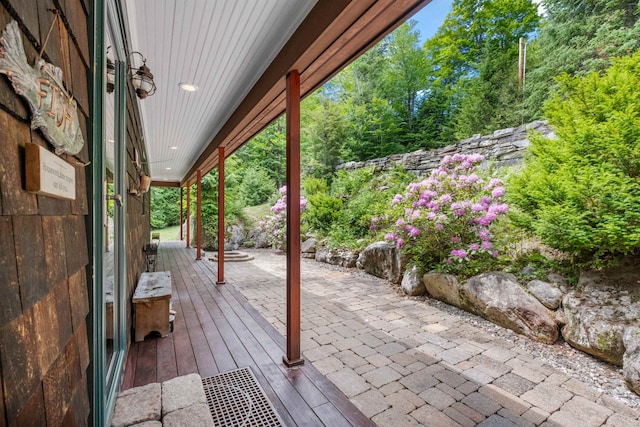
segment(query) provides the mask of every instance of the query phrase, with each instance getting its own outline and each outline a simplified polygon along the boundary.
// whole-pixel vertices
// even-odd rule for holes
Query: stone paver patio
[[[569,377],[530,356],[525,350],[432,306],[397,294],[389,283],[368,275],[335,269],[313,261],[305,261],[302,265],[302,346],[304,358],[337,385],[361,411],[380,426],[569,426],[640,426],[640,409],[631,407],[578,380]],[[285,333],[285,284],[286,278],[285,257],[265,250],[252,250],[255,261],[225,264],[227,281],[238,289],[281,333]]]

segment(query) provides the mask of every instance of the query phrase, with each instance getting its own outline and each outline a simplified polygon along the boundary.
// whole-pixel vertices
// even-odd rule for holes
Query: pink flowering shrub
[[[268,239],[274,249],[285,249],[287,236],[286,233],[286,223],[287,189],[285,185],[278,190],[281,196],[271,208],[272,215],[267,216],[264,220],[260,221],[259,225],[261,230],[267,233]],[[301,213],[306,210],[307,202],[305,198],[301,195],[300,202],[300,209]]]
[[[413,182],[407,186],[405,194],[398,194],[393,198],[390,219],[393,224],[392,230],[385,235],[385,239],[395,243],[398,248],[402,248],[413,260],[431,268],[444,263],[445,266],[485,256],[496,258],[498,253],[492,240],[492,227],[500,217],[507,213],[508,205],[502,201],[504,194],[504,186],[501,180],[494,178],[487,181],[479,177],[473,170],[485,159],[480,154],[468,155],[456,154],[452,156],[445,156],[437,169],[433,170],[430,177],[420,182]],[[378,218],[373,218],[371,228],[375,229],[382,220]]]

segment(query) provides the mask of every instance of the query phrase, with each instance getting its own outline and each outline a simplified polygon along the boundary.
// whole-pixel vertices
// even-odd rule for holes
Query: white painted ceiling
[[[318,0],[127,0],[126,7],[132,50],[141,52],[146,58],[157,87],[157,94],[140,101],[151,176],[154,181],[180,181],[227,119],[253,86]],[[198,85],[199,91],[186,93],[178,85],[181,81]]]

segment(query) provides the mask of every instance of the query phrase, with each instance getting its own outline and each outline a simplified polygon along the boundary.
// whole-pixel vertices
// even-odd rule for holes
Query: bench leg
[[[168,336],[170,332],[169,317],[169,300],[160,300],[162,301],[142,302],[135,303],[135,342],[143,341],[146,336],[152,332],[157,332],[163,337]]]

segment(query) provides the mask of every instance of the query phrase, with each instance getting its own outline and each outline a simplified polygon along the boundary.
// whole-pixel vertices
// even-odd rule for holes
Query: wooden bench
[[[152,332],[157,332],[163,337],[167,336],[170,332],[170,300],[172,295],[171,286],[171,273],[167,271],[159,272],[146,272],[142,273],[134,294],[132,300],[135,311],[135,342],[143,341],[146,335]]]

